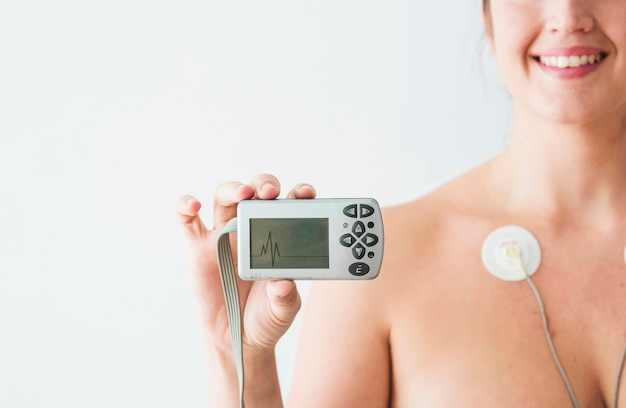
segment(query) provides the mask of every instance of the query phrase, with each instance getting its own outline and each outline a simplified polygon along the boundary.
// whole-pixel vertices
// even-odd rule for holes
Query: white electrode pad
[[[539,243],[533,234],[524,228],[517,226],[504,226],[490,233],[485,240],[482,247],[482,260],[484,265],[491,274],[500,279],[507,281],[521,281],[526,278],[524,271],[520,269],[506,253],[506,248],[512,244],[517,246],[520,249],[522,261],[527,272],[528,276],[532,276],[537,270],[541,262],[541,251]]]

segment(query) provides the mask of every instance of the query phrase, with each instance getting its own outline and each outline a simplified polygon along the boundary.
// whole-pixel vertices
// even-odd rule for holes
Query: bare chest
[[[419,265],[420,270],[415,273],[406,272],[407,280],[396,298],[390,341],[393,372],[393,405],[399,407],[445,407],[449,406],[514,407],[572,407],[571,398],[550,348],[537,298],[527,282],[505,282],[488,275],[474,249],[457,258],[438,257]],[[611,407],[616,388],[621,356],[626,345],[626,270],[622,258],[612,259],[606,255],[556,252],[545,254],[540,270],[533,278],[544,305],[550,337],[560,363],[580,407]],[[626,383],[623,391],[619,406],[626,407]]]

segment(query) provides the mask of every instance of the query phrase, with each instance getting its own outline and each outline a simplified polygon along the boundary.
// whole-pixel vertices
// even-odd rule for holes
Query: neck
[[[489,165],[488,175],[497,198],[512,209],[527,212],[538,213],[555,221],[569,222],[582,218],[587,222],[610,224],[623,216],[626,212],[626,123],[620,118],[581,125],[574,125],[532,120],[521,121],[517,118],[510,146]]]

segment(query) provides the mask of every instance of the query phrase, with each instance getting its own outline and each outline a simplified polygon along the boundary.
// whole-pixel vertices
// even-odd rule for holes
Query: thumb
[[[291,324],[295,317],[301,306],[301,300],[295,281],[285,280],[279,281],[269,281],[266,286],[267,296],[270,303],[270,309],[276,322],[287,327]]]
[[[292,324],[296,315],[300,308],[301,302],[295,282],[286,280],[272,281],[255,282],[249,301],[254,298],[255,300],[246,306],[246,312],[244,316],[245,335],[247,344],[257,349],[272,349]]]

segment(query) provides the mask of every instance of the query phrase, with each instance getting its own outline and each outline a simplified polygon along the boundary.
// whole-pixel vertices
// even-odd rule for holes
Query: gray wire
[[[511,244],[506,247],[504,253],[524,275],[526,281],[529,285],[536,298],[539,307],[544,331],[549,347],[551,354],[566,387],[571,401],[574,408],[578,408],[579,406],[574,391],[557,354],[549,328],[544,304],[540,294],[536,286],[532,280],[522,260],[521,251],[520,247],[514,244]]]
[[[544,305],[538,289],[530,277],[525,267],[521,258],[521,251],[516,245],[515,248],[507,248],[506,254],[523,273],[527,282],[531,288],[538,302],[544,330],[552,356],[555,362],[568,391],[573,407],[578,408],[578,404],[572,386],[564,370],[556,352],[549,329]],[[619,396],[620,385],[626,359],[626,347],[625,347],[620,360],[620,365],[618,370],[612,407],[617,408]]]
[[[578,408],[579,406],[572,387],[558,356],[549,330],[544,304],[538,290],[530,277],[524,267],[524,272],[526,276],[526,280],[530,286],[537,300],[539,307],[544,330],[552,356],[555,362],[561,376],[565,384],[573,406]]]
[[[233,218],[225,227],[220,234],[217,244],[217,248],[218,266],[226,303],[226,306],[232,344],[233,354],[238,376],[239,390],[239,404],[241,408],[245,408],[244,399],[244,371],[243,356],[242,335],[241,312],[236,273],[230,245],[229,233],[233,232],[237,232],[237,219]]]

